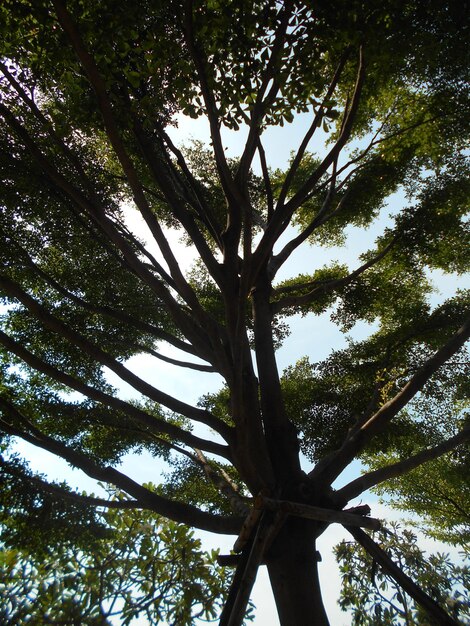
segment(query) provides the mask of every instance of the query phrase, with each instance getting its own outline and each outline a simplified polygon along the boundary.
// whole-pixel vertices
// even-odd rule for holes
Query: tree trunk
[[[318,574],[317,554],[315,549],[314,530],[312,523],[304,520],[291,518],[286,523],[270,549],[267,561],[268,570],[280,621],[281,626],[329,626],[329,622],[324,608]]]

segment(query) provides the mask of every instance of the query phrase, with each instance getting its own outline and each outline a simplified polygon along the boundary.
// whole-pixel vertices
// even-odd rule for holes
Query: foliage
[[[107,531],[94,507],[86,506],[84,502],[72,498],[73,492],[66,483],[48,483],[43,476],[33,473],[24,461],[17,455],[0,456],[0,539],[5,550],[18,549],[26,554],[31,553],[39,560],[45,557],[50,547],[62,543],[66,546],[73,544],[78,549],[91,548],[99,538],[107,537]]]
[[[469,512],[470,495],[468,480],[469,461],[468,450],[463,447],[435,459],[392,481],[382,483],[374,489],[394,507],[419,515],[419,521],[415,523],[431,537],[457,546],[468,545],[470,539]],[[410,406],[410,412],[416,415],[419,410],[420,420],[410,420],[412,425],[411,436],[408,432],[409,427],[391,440],[386,450],[365,455],[365,461],[373,468],[392,463],[417,450],[424,433],[437,444],[454,431],[456,425],[464,425],[468,419],[468,400],[455,398],[457,389],[448,389],[444,392],[441,386],[436,384],[438,394],[446,393],[446,397],[441,399],[439,408],[440,422],[436,423],[434,413],[437,401],[435,395],[429,393]],[[454,382],[458,384],[459,367],[457,363],[454,370],[456,375]],[[466,379],[460,392],[466,394]]]
[[[342,586],[339,604],[343,610],[352,610],[354,626],[397,626],[401,624],[412,624],[423,626],[430,623],[429,619],[419,606],[399,587],[363,549],[349,542],[344,541],[335,547],[335,555],[339,564],[342,578]],[[464,554],[464,565],[455,565],[448,554],[438,553],[427,555],[418,547],[416,535],[409,530],[403,529],[397,524],[390,524],[390,530],[382,529],[376,538],[380,546],[388,552],[400,566],[403,571],[417,581],[421,587],[441,603],[458,623],[467,624],[470,617],[470,599],[468,594],[470,569],[466,564],[469,554]]]
[[[195,538],[193,532],[180,525],[148,513],[131,509],[109,509],[101,515],[108,532],[106,537],[80,549],[74,544],[57,543],[49,547],[44,555],[38,557],[26,550],[4,547],[0,554],[0,594],[2,598],[0,617],[3,623],[16,624],[107,624],[131,624],[143,619],[152,624],[164,622],[185,625],[193,624],[195,619],[212,620],[216,615],[230,580],[216,566],[216,553],[202,552],[200,540]],[[113,501],[125,502],[121,494],[114,494]]]

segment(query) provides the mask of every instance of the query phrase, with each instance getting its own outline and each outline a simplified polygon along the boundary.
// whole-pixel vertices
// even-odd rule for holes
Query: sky
[[[294,317],[289,319],[291,333],[278,353],[279,366],[281,370],[306,355],[314,362],[325,358],[331,351],[346,346],[347,338],[330,320],[328,312],[322,316]],[[147,356],[132,357],[126,365],[135,373],[165,392],[194,403],[205,393],[218,391],[222,379],[217,375],[181,369]],[[303,247],[292,256],[285,271],[294,274],[320,267],[333,259],[347,263],[352,269],[358,265],[358,255],[373,245],[374,239],[390,221],[389,214],[403,198],[397,195],[391,205],[384,208],[373,229],[350,229],[347,245],[341,248],[332,248],[327,251]],[[348,535],[340,525],[331,525],[320,538],[317,547],[321,554],[320,575],[327,611],[333,626],[346,626],[351,621],[336,605],[339,587],[339,573],[332,554],[332,547]],[[306,129],[306,118],[303,114],[292,125],[271,129],[264,142],[269,164],[274,168],[286,166],[291,150],[299,144]],[[20,449],[28,452],[34,467],[48,474],[52,479],[70,477],[72,486],[96,491],[95,482],[72,470],[43,451],[31,451],[29,446],[21,445]],[[254,590],[253,601],[258,606],[254,626],[277,626],[278,620],[266,571],[261,567]],[[208,142],[208,128],[204,119],[179,118],[179,127],[170,129],[173,140],[180,145],[192,139]],[[160,468],[155,466],[155,476],[149,474],[149,460],[145,455],[126,459],[122,469],[136,480],[158,482]],[[174,250],[178,250],[178,255],[183,270],[189,268],[194,256],[191,250],[180,243],[178,233],[169,232],[168,237]],[[224,144],[229,157],[240,153],[243,140],[243,130],[238,133],[228,132],[224,135]],[[436,275],[440,293],[435,294],[436,299],[451,295],[460,284],[460,279]],[[372,516],[396,519],[400,516],[380,504],[375,496],[367,494],[362,501],[372,506]],[[231,549],[234,537],[209,537],[207,533],[200,533],[206,547],[219,547],[224,554]],[[135,211],[129,210],[127,214],[128,227],[145,239],[145,228]],[[109,373],[108,380],[117,386],[122,397],[137,397],[136,392]],[[368,336],[374,327],[361,322],[350,333],[356,339]],[[347,482],[359,474],[360,466],[356,462],[338,481]],[[178,357],[177,350],[169,347],[165,354]],[[278,275],[280,279],[287,277],[287,273]],[[427,541],[428,548],[432,549],[432,544]],[[321,131],[320,140],[325,140]]]

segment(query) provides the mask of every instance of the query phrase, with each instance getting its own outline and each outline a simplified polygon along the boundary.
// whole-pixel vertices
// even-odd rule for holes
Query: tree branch
[[[371,417],[366,417],[364,422],[359,421],[350,431],[341,448],[321,460],[309,475],[314,482],[318,481],[330,484],[366,445],[374,436],[383,430],[386,426],[413,397],[421,390],[431,377],[447,360],[463,346],[470,335],[470,316],[458,331],[431,357],[418,369],[416,373],[409,381],[392,399],[387,402]]]
[[[154,357],[167,363],[180,367],[208,373],[213,373],[217,371],[213,366],[183,361],[169,357],[158,352],[151,348],[138,344],[133,344],[132,348],[134,347],[142,352],[149,354]]]
[[[295,210],[301,206],[307,196],[332,164],[337,160],[338,156],[350,137],[358,108],[365,76],[365,65],[361,46],[359,56],[359,64],[354,92],[350,108],[347,112],[339,138],[334,146],[297,193],[285,204],[277,205],[272,218],[253,256],[253,272],[256,276],[271,253],[274,245],[282,233],[286,229]]]
[[[78,305],[85,310],[112,318],[170,344],[182,351],[200,357],[194,347],[171,334],[149,323],[130,315],[124,311],[101,305],[95,305],[74,294],[61,285],[57,281],[34,262],[26,250],[10,237],[10,241],[17,249],[20,253],[26,265],[30,268],[51,287],[60,294],[72,302]],[[208,368],[203,371],[217,371],[211,366],[200,366],[200,367]],[[169,358],[161,356],[162,360]]]
[[[177,172],[163,145],[160,146],[162,159],[164,164],[164,168],[155,153],[155,142],[149,140],[138,118],[134,115],[134,133],[151,172],[165,196],[168,203],[171,207],[174,215],[183,226],[206,266],[210,274],[219,286],[223,285],[223,276],[221,268],[201,231],[194,220],[186,205],[188,199],[180,197],[176,189],[179,186],[182,194],[187,196],[185,187],[181,182],[179,172]],[[206,324],[210,322],[207,315],[201,308],[195,294],[189,284],[184,280],[187,286],[183,285],[182,295],[195,311],[196,315],[201,319],[206,318]],[[190,172],[186,166],[185,171]],[[164,251],[162,251],[166,259]]]
[[[342,278],[324,282],[322,285],[315,282],[305,284],[299,288],[318,285],[314,289],[303,295],[283,298],[271,304],[273,313],[278,313],[284,308],[292,306],[297,306],[310,304],[318,298],[329,292],[339,289],[351,283],[368,269],[378,263],[390,250],[396,241],[395,237],[381,252],[358,268],[347,276]],[[291,287],[295,290],[295,284]],[[276,290],[273,294],[276,295]]]
[[[238,515],[245,517],[248,513],[249,507],[246,501],[239,493],[238,486],[233,483],[225,472],[216,470],[208,461],[205,456],[200,450],[196,449],[194,455],[191,454],[190,458],[203,469],[206,476],[213,484],[221,494],[229,500],[232,510]]]
[[[372,556],[388,575],[389,575],[425,610],[435,623],[444,626],[458,626],[458,623],[447,614],[437,602],[428,595],[405,574],[400,567],[397,566],[386,552],[370,537],[361,528],[346,527],[347,529],[360,545]]]
[[[60,484],[51,483],[43,479],[38,475],[29,475],[12,466],[5,462],[0,454],[0,465],[3,469],[3,471],[18,478],[25,483],[31,483],[36,486],[39,490],[58,496],[64,499],[69,499],[87,506],[107,508],[110,509],[130,509],[143,508],[137,500],[108,500],[78,493],[64,488]]]
[[[48,177],[51,184],[57,186],[58,194],[62,198],[62,193],[75,205],[94,220],[113,244],[121,251],[130,268],[143,280],[166,305],[175,323],[185,336],[189,338],[198,350],[198,355],[202,358],[211,362],[208,351],[211,346],[219,346],[220,340],[218,335],[210,340],[207,331],[214,331],[214,325],[208,324],[197,325],[194,315],[188,315],[171,294],[163,282],[147,269],[137,256],[127,240],[118,230],[99,204],[97,198],[90,200],[78,189],[71,184],[45,157],[26,130],[16,119],[12,113],[0,101],[0,111],[13,129],[20,137],[35,159]],[[223,351],[217,349],[216,356],[223,357]],[[207,323],[207,315],[203,321]]]
[[[211,532],[237,534],[243,522],[243,518],[217,516],[203,511],[192,505],[168,499],[153,492],[134,481],[121,472],[109,466],[100,466],[83,453],[69,447],[40,432],[37,428],[30,424],[31,434],[25,432],[0,419],[0,425],[11,435],[20,437],[30,443],[62,458],[84,472],[93,479],[113,484],[130,495],[138,501],[140,506],[154,511],[175,521],[200,528]],[[26,419],[21,415],[22,421]]]
[[[194,315],[207,321],[207,316],[204,312],[194,292],[184,277],[163,231],[147,200],[134,165],[128,154],[120,134],[111,103],[108,96],[105,85],[93,58],[87,50],[77,27],[70,14],[61,0],[52,0],[60,23],[87,76],[96,95],[108,138],[127,178],[136,203],[163,255],[180,294],[192,308]]]
[[[192,447],[200,448],[231,460],[231,455],[227,446],[195,436],[181,428],[149,414],[135,406],[95,388],[50,365],[24,348],[21,344],[12,339],[0,329],[0,342],[6,349],[14,354],[25,363],[32,368],[91,399],[110,407],[122,411],[148,428],[152,432],[163,433]],[[231,439],[231,430],[228,426],[230,434]]]
[[[177,291],[177,286],[172,278],[168,273],[156,259],[134,235],[124,223],[115,221],[115,228],[120,231],[127,240],[140,251],[142,255],[146,257],[149,261],[149,266],[158,273],[158,274],[169,286]]]
[[[210,231],[220,250],[224,247],[221,237],[222,229],[211,209],[201,192],[201,185],[191,172],[182,153],[174,144],[162,127],[159,131],[162,138],[176,158],[177,162],[189,184],[198,204],[198,213],[201,219]]]
[[[377,485],[382,482],[398,477],[413,470],[423,464],[433,460],[449,452],[470,439],[470,427],[467,427],[456,435],[448,439],[435,447],[426,449],[406,459],[363,475],[347,484],[335,493],[335,500],[345,503],[358,496],[365,491]]]
[[[268,268],[269,274],[273,279],[279,269],[293,252],[312,234],[314,230],[325,222],[330,217],[338,212],[341,207],[341,201],[333,212],[329,214],[327,219],[325,215],[330,208],[334,198],[335,192],[335,179],[333,176],[330,182],[330,187],[322,205],[315,217],[310,223],[302,232],[287,243],[277,255],[272,257],[269,263]]]
[[[265,112],[274,100],[280,88],[280,84],[276,75],[276,69],[278,65],[279,58],[282,53],[285,41],[285,38],[294,4],[291,0],[285,0],[280,11],[281,14],[278,26],[275,33],[270,56],[259,88],[257,91],[256,101],[253,107],[249,124],[249,132],[240,162],[239,168],[237,172],[236,179],[242,188],[245,189],[249,170],[260,139],[260,129]],[[270,81],[272,84],[265,98],[265,93]]]
[[[186,416],[192,419],[205,424],[224,437],[230,438],[230,430],[224,422],[212,415],[208,411],[199,409],[181,401],[163,392],[142,380],[103,350],[46,310],[43,306],[21,289],[19,285],[7,277],[0,275],[0,287],[12,297],[19,300],[28,310],[32,315],[48,328],[82,350],[91,357],[107,367],[135,389],[150,399],[165,406],[171,410]]]
[[[382,137],[378,137],[386,124],[387,120],[392,113],[391,110],[386,116],[384,121],[374,134],[369,143],[358,155],[348,161],[338,169],[337,175],[341,174],[353,165],[363,160],[371,150],[374,147],[388,141],[405,133],[437,120],[445,116],[445,114],[433,116],[433,117],[411,124]],[[350,177],[353,174],[364,166],[360,165],[349,173],[342,181],[338,188],[342,188]],[[312,192],[306,196],[306,200],[310,198]],[[388,148],[384,147],[381,152],[386,152]]]
[[[207,62],[204,54],[196,40],[193,25],[193,5],[192,0],[186,0],[184,10],[184,32],[187,45],[196,68],[203,97],[210,128],[210,132],[216,163],[220,178],[230,209],[233,210],[239,201],[239,193],[235,185],[226,159],[221,137],[219,113],[213,92],[210,88],[207,73]]]
[[[82,166],[77,156],[62,139],[56,131],[52,123],[42,112],[38,107],[32,98],[28,96],[25,90],[8,69],[7,65],[0,61],[0,69],[5,77],[23,101],[29,108],[33,114],[41,123],[46,129],[52,140],[73,165],[83,181],[84,181],[88,188],[92,187],[91,183]]]
[[[260,137],[258,137],[257,146],[263,178],[265,189],[267,204],[267,210],[268,221],[272,216],[274,209],[274,205],[273,192],[269,174],[269,170],[267,164],[265,151]],[[262,224],[263,230],[266,228],[266,224]]]
[[[332,96],[338,83],[348,57],[351,51],[349,47],[342,55],[326,93],[313,120],[311,125],[304,137],[301,143],[285,179],[278,198],[278,205],[282,205],[287,197],[290,187],[310,141],[316,130],[320,125],[324,114],[325,104]]]
[[[328,169],[332,163],[336,161],[341,151],[346,144],[351,134],[358,109],[363,86],[365,78],[365,65],[363,51],[363,46],[359,47],[359,61],[355,87],[350,106],[346,113],[338,140],[319,166],[307,180],[297,193],[291,199],[285,206],[286,211],[291,215],[303,202],[308,193],[312,190],[323,175]]]

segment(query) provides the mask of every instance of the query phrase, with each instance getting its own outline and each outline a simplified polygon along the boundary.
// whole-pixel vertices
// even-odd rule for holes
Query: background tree
[[[13,548],[4,547],[0,554],[0,617],[5,624],[79,624],[86,625],[131,624],[135,619],[145,620],[151,624],[165,623],[189,625],[196,619],[210,620],[216,617],[228,579],[217,567],[216,553],[201,552],[201,542],[182,525],[157,517],[153,513],[125,507],[128,500],[115,493],[102,516],[103,532],[101,538],[96,537],[85,546],[77,547],[75,542],[51,542]]]
[[[70,534],[66,519],[97,521],[92,507],[107,507],[58,485],[49,487],[7,450],[19,438],[57,455],[95,479],[126,492],[132,506],[211,532],[238,534],[247,515],[250,522],[237,543],[241,554],[221,623],[240,623],[259,563],[266,562],[282,624],[327,623],[318,581],[315,541],[330,522],[342,522],[369,553],[379,554],[377,544],[357,526],[376,527],[365,515],[367,506],[342,511],[361,492],[414,469],[465,443],[470,433],[463,416],[462,348],[469,333],[468,294],[462,292],[436,305],[431,300],[433,272],[462,273],[468,265],[466,152],[468,85],[463,38],[464,8],[460,2],[387,2],[379,7],[360,2],[237,2],[146,1],[133,8],[120,1],[5,0],[2,7],[0,167],[3,182],[0,221],[3,302],[0,425],[6,450],[1,464],[8,508],[5,523],[11,538],[21,536],[28,502],[31,529],[53,523]],[[281,374],[275,353],[287,331],[285,320],[295,313],[316,316],[327,311],[345,332],[361,320],[374,324],[371,335],[313,365],[304,360]],[[133,374],[124,361],[141,352],[181,367],[221,375],[226,387],[194,406]],[[262,137],[270,126],[289,124],[299,112],[309,117],[304,138],[284,171],[272,170]],[[168,482],[155,488],[139,484],[117,468],[123,454],[144,450],[169,462],[175,469]],[[334,261],[322,268],[315,265],[315,249],[346,244],[351,227],[367,229],[375,223],[379,234],[352,267]],[[181,150],[168,135],[177,113],[208,118],[211,147]],[[178,229],[198,258],[197,267],[185,275],[166,236],[167,229]],[[370,459],[373,470],[335,491],[335,478],[356,458]],[[226,158],[223,128],[246,131],[246,141],[238,159]],[[311,265],[301,274],[287,276],[287,263],[298,248],[311,245]],[[455,623],[431,597],[405,583],[438,623]],[[106,380],[105,367],[140,393],[140,401],[126,401]],[[148,228],[151,245],[138,239],[130,226],[130,209],[137,210]],[[398,190],[403,199],[384,226],[379,212]],[[454,418],[442,428],[437,417],[452,397]],[[434,403],[431,417],[420,410],[421,397]],[[382,566],[403,580],[393,563],[382,554]],[[51,506],[51,493],[63,496],[63,504]],[[308,472],[301,469],[301,450],[310,462]]]

